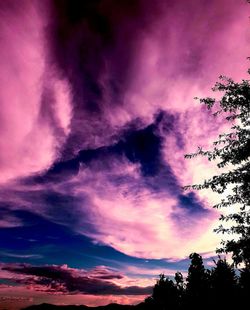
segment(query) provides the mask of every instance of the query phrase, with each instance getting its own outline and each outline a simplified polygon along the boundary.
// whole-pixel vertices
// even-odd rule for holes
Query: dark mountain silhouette
[[[134,305],[127,305],[111,304],[104,306],[93,307],[83,306],[85,305],[77,306],[70,305],[68,306],[60,306],[48,304],[44,303],[44,304],[29,306],[22,310],[55,310],[59,309],[72,310],[88,310],[86,309],[95,310],[128,310],[132,309],[136,310],[145,309],[145,304],[143,303],[133,306]]]

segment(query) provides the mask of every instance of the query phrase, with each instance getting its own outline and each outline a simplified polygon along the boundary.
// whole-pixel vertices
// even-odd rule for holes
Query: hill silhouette
[[[113,303],[105,306],[90,307],[83,305],[79,306],[73,305],[64,305],[64,306],[48,304],[46,303],[42,303],[44,304],[30,306],[23,309],[24,310],[55,310],[59,309],[72,310],[118,310],[128,310],[132,309],[136,310],[145,309],[145,304],[143,303],[136,305],[121,305]]]

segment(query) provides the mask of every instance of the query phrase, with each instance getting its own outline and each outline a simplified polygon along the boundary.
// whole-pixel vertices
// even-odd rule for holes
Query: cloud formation
[[[96,295],[143,295],[150,294],[152,290],[152,287],[130,286],[121,286],[111,281],[113,280],[122,279],[123,275],[108,269],[103,266],[99,266],[89,272],[82,270],[71,268],[66,265],[60,266],[34,266],[23,264],[14,264],[4,266],[0,269],[4,272],[8,272],[12,274],[23,275],[18,277],[12,276],[12,281],[29,286],[29,288],[39,291],[39,290],[57,294],[59,293],[70,294],[78,294],[80,293]],[[2,277],[4,277],[3,273]]]
[[[200,251],[204,252],[211,251],[217,242],[216,236],[213,236],[212,229],[217,214],[208,208],[205,202],[194,193],[184,193],[177,175],[173,171],[164,158],[164,137],[171,136],[178,136],[178,132],[171,128],[172,116],[162,112],[155,116],[154,123],[142,129],[136,130],[127,130],[117,143],[110,146],[81,152],[74,158],[56,165],[44,175],[30,180],[7,194],[10,199],[6,199],[5,203],[11,205],[25,205],[27,210],[40,214],[52,221],[66,225],[78,232],[92,238],[95,242],[112,246],[117,250],[132,256],[151,258],[162,258],[185,257],[198,246]],[[36,210],[32,207],[36,204]]]
[[[24,0],[21,7],[16,0],[9,0],[0,4],[1,28],[0,32],[2,49],[0,53],[1,79],[1,90],[0,94],[1,106],[1,112],[0,146],[1,150],[0,161],[1,172],[0,184],[17,178],[31,175],[47,169],[57,157],[57,153],[69,131],[70,111],[69,93],[67,83],[62,79],[58,78],[56,72],[47,66],[44,30],[46,23],[46,18],[43,5],[36,1]]]
[[[237,79],[244,76],[247,65],[243,60],[248,56],[248,13],[244,1],[225,0],[201,1],[135,1],[88,1],[53,0],[44,2],[24,0],[21,8],[15,0],[9,0],[0,4],[1,41],[5,48],[0,50],[1,85],[0,170],[0,200],[3,217],[0,223],[4,228],[26,225],[11,213],[17,210],[26,210],[67,227],[90,238],[97,244],[105,244],[131,256],[150,258],[185,258],[191,251],[211,252],[220,239],[212,233],[218,214],[210,209],[215,197],[204,194],[182,191],[181,186],[199,181],[204,177],[217,172],[206,161],[186,162],[183,157],[185,153],[193,151],[199,145],[207,147],[225,126],[223,122],[215,119],[204,109],[194,103],[193,96],[205,96],[219,74],[227,74]],[[103,289],[118,294],[129,294],[129,290],[105,282]],[[84,292],[87,279],[83,278],[79,289]],[[73,290],[63,277],[65,290]],[[93,286],[105,280],[92,278]],[[64,277],[73,276],[68,270]]]

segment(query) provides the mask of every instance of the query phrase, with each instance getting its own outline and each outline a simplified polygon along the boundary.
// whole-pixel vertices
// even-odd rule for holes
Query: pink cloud
[[[177,271],[177,270],[176,270],[165,268],[149,268],[133,266],[127,266],[126,269],[126,273],[130,274],[129,275],[133,274],[137,276],[142,275],[152,276],[152,278],[151,280],[150,278],[151,284],[153,280],[158,279],[159,274],[163,274],[169,277],[173,277]],[[182,273],[185,278],[187,275],[187,271],[185,270],[179,270],[178,271]]]
[[[18,218],[14,216],[10,215],[4,215],[0,220],[0,227],[3,228],[7,228],[18,227],[23,225],[22,221]]]
[[[157,3],[159,17],[147,27],[147,32],[141,31],[137,39],[133,65],[130,71],[130,78],[127,84],[123,102],[127,104],[110,107],[108,103],[112,98],[106,97],[102,121],[108,124],[105,133],[98,123],[101,119],[95,118],[81,110],[82,118],[72,126],[75,135],[82,131],[80,145],[75,145],[76,150],[86,147],[105,145],[112,140],[110,136],[117,133],[117,127],[121,127],[136,117],[141,117],[149,124],[157,108],[185,113],[187,109],[192,111],[194,104],[192,97],[203,96],[209,89],[220,74],[227,74],[236,78],[243,77],[248,65],[244,60],[248,55],[248,14],[245,1],[236,4],[231,0],[225,4],[224,0],[210,2],[205,6],[198,6],[195,1],[188,2],[178,1],[170,10],[167,5]],[[70,98],[71,92],[67,81],[56,72],[56,66],[48,64],[44,30],[48,22],[46,7],[27,0],[19,7],[11,0],[13,11],[2,5],[1,16],[1,39],[5,48],[1,50],[1,134],[0,146],[2,151],[0,156],[1,170],[1,182],[18,177],[25,176],[47,170],[60,155],[60,150],[70,130],[72,103]],[[105,71],[101,79],[104,90],[108,92],[106,81],[110,73]],[[49,103],[43,103],[44,90],[52,94]],[[235,46],[241,46],[236,52]]]
[[[190,161],[184,159],[184,154],[195,151],[198,145],[209,147],[216,138],[218,133],[222,132],[227,128],[221,120],[216,120],[203,109],[193,100],[194,96],[204,96],[211,93],[210,88],[220,74],[226,74],[238,79],[246,76],[247,64],[249,34],[248,25],[248,13],[244,1],[240,4],[231,1],[225,5],[225,1],[218,1],[208,4],[206,14],[194,1],[186,3],[180,1],[170,10],[163,5],[162,15],[152,24],[149,32],[142,34],[135,56],[137,60],[124,100],[127,104],[122,108],[113,109],[109,119],[115,125],[125,123],[135,117],[142,117],[144,121],[150,123],[154,113],[158,108],[169,110],[180,115],[180,121],[177,125],[185,144],[184,148],[178,147],[178,138],[172,135],[166,137],[164,150],[165,158],[183,185],[200,182],[204,179],[217,173],[218,169],[213,165],[202,159]],[[172,197],[158,197],[144,190],[137,195],[141,198],[137,200],[127,194],[125,198],[123,192],[133,193],[132,188],[122,188],[109,186],[105,175],[99,174],[89,176],[94,172],[90,171],[87,179],[93,182],[88,188],[84,175],[87,170],[80,172],[78,178],[92,198],[95,206],[90,219],[92,223],[100,223],[97,235],[89,234],[100,242],[106,243],[127,254],[144,257],[186,256],[190,252],[196,250],[203,252],[209,251],[215,248],[221,237],[214,235],[213,230],[218,224],[216,220],[218,216],[217,212],[211,213],[209,217],[192,219],[182,210],[175,208],[176,200]],[[206,191],[198,193],[206,208],[210,210],[215,201],[218,201],[218,196]],[[172,221],[170,214],[180,215],[186,222],[181,233]],[[239,52],[235,50],[235,42],[232,37],[236,39],[237,45],[242,47]],[[193,58],[201,57],[200,62]],[[139,178],[135,171],[134,178]],[[205,14],[207,18],[200,18]]]
[[[215,122],[201,107],[196,107],[192,97],[210,93],[209,89],[220,74],[227,74],[236,78],[243,77],[247,68],[248,44],[249,39],[248,14],[244,1],[239,4],[232,0],[211,1],[199,7],[196,1],[176,1],[171,10],[165,3],[158,3],[157,18],[147,27],[147,31],[141,30],[135,43],[133,64],[129,69],[129,76],[122,98],[123,104],[110,105],[108,82],[112,72],[108,72],[109,66],[97,77],[105,94],[101,115],[77,110],[80,116],[73,122],[74,103],[68,79],[62,76],[57,67],[48,62],[44,30],[48,22],[47,12],[38,9],[38,2],[27,1],[23,1],[21,8],[12,0],[15,10],[10,11],[1,4],[1,39],[5,49],[0,50],[1,84],[1,100],[0,155],[1,183],[11,180],[44,172],[62,156],[61,151],[71,133],[74,139],[70,147],[75,155],[80,149],[89,149],[111,144],[118,140],[127,123],[139,118],[137,126],[144,127],[152,122],[155,114],[160,108],[179,116],[178,129],[183,139],[183,148],[178,145],[178,138],[173,133],[167,136],[160,132],[164,141],[163,151],[165,164],[169,164],[181,186],[195,182],[217,171],[205,161],[185,161],[183,157],[185,153],[192,151],[201,143],[206,147],[225,126],[220,122]],[[213,234],[212,230],[216,225],[217,214],[210,210],[204,217],[191,215],[186,210],[179,208],[177,198],[169,193],[154,193],[143,184],[139,165],[130,163],[125,159],[110,158],[105,171],[102,162],[95,161],[89,168],[82,165],[78,175],[56,184],[29,186],[12,184],[16,192],[7,192],[6,187],[2,187],[8,202],[16,203],[15,208],[23,208],[67,225],[67,218],[58,220],[55,215],[58,211],[54,205],[54,214],[43,201],[27,202],[24,196],[18,197],[18,191],[29,192],[39,195],[40,191],[53,190],[61,194],[68,193],[80,199],[80,205],[72,213],[77,213],[78,222],[74,229],[92,238],[97,242],[107,244],[124,253],[135,256],[151,258],[174,257],[184,257],[194,250],[204,252],[214,249],[219,237]],[[216,198],[202,193],[199,197],[208,211]],[[127,182],[119,184],[109,181],[115,177],[127,178]],[[5,220],[2,225],[16,225],[13,216],[11,221]],[[173,215],[181,219],[183,228],[174,221]],[[94,227],[94,232],[85,227],[86,222]],[[89,203],[84,202],[87,195]]]
[[[44,80],[50,83],[51,92],[54,92],[54,110],[55,120],[66,136],[68,129],[70,113],[67,84],[52,74],[53,68],[47,68],[46,59],[46,53],[44,41],[44,29],[46,25],[46,14],[41,14],[45,8],[36,1],[23,0],[21,6],[14,0],[0,4],[1,24],[0,28],[1,42],[0,60],[1,89],[0,94],[1,107],[0,116],[1,121],[0,136],[0,166],[1,170],[0,183],[16,178],[30,175],[47,169],[57,157],[57,152],[63,141],[55,130],[56,123],[51,126],[49,116],[44,114],[45,105],[53,106],[53,98],[48,98],[49,102],[45,103],[46,98],[43,99],[45,90],[44,85]]]
[[[196,1],[183,2],[178,0],[170,9],[165,1],[159,5],[161,12],[156,20],[150,25],[150,29],[141,35],[136,53],[137,61],[131,77],[129,86],[125,96],[126,107],[124,115],[129,114],[148,118],[159,108],[173,111],[184,112],[188,109],[193,109],[194,105],[193,97],[211,94],[210,89],[220,74],[232,76],[237,79],[247,77],[248,64],[246,59],[249,53],[249,26],[247,5],[245,1],[236,2],[232,0],[228,1],[212,1],[203,5],[197,5]],[[235,46],[240,46],[240,49],[235,50]]]
[[[2,263],[0,267],[0,277],[18,283],[18,286],[0,286],[0,301],[1,305],[5,304],[9,304],[11,309],[20,309],[24,302],[27,306],[31,301],[34,305],[45,301],[54,304],[83,304],[91,306],[103,305],[113,302],[124,304],[134,304],[143,301],[149,294],[152,288],[145,279],[134,279],[124,276],[122,273],[104,266],[98,266],[94,269],[88,270],[70,268],[66,265],[58,266],[54,265],[38,266],[33,266],[26,264],[4,264]],[[17,303],[13,304],[14,300]]]
[[[109,245],[122,252],[133,256],[151,258],[171,258],[176,257],[183,258],[187,256],[193,251],[206,252],[212,250],[218,242],[218,237],[213,233],[214,221],[218,214],[211,211],[207,213],[205,218],[194,214],[189,215],[186,209],[179,208],[177,198],[166,192],[153,193],[149,188],[145,187],[137,166],[129,163],[124,158],[123,162],[112,159],[105,171],[99,167],[99,161],[93,163],[89,169],[85,167],[81,169],[77,176],[73,177],[66,182],[55,186],[57,192],[63,192],[66,188],[72,194],[76,195],[83,203],[77,208],[78,216],[78,223],[74,228],[79,232],[92,238],[97,242]],[[119,184],[109,181],[117,178],[126,178],[130,181]],[[179,224],[175,221],[173,216],[178,216],[183,222]],[[86,222],[94,227],[94,231],[84,224]],[[91,198],[88,203],[84,202],[86,195]],[[184,224],[184,221],[189,224]]]

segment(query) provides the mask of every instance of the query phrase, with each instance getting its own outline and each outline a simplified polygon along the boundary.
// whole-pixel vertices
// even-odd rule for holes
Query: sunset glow
[[[194,251],[205,255],[205,263],[209,265],[221,238],[212,231],[218,224],[219,213],[211,207],[217,200],[217,196],[209,191],[197,192],[182,190],[183,185],[196,183],[216,174],[216,166],[203,158],[191,160],[184,159],[185,154],[196,151],[198,146],[210,148],[217,135],[227,127],[222,119],[217,119],[193,98],[211,95],[211,88],[221,74],[240,80],[247,77],[249,49],[249,7],[244,0],[213,0],[209,1],[191,0],[154,0],[117,1],[113,0],[87,1],[53,0],[6,0],[0,2],[0,171],[0,305],[9,309],[16,309],[36,303],[102,305],[114,302],[128,304],[137,304],[151,293],[156,278],[161,272],[172,277],[177,269],[186,274],[189,254]]]

